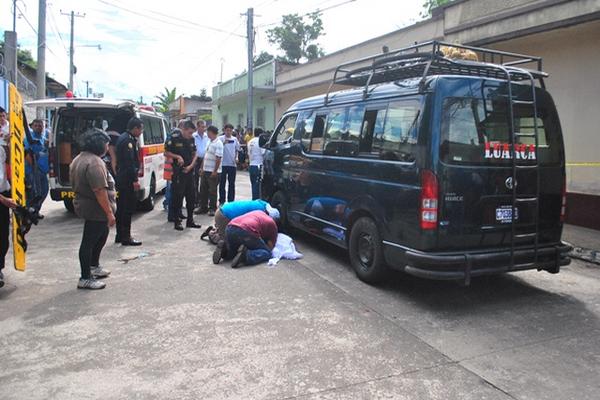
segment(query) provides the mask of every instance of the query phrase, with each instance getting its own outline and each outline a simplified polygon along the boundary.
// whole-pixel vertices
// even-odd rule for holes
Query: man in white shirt
[[[17,205],[10,197],[10,184],[6,172],[6,154],[4,146],[0,146],[0,287],[4,286],[4,276],[2,271],[5,266],[5,258],[9,248],[10,216],[9,209],[13,209],[17,207]]]
[[[256,128],[254,137],[249,141],[247,145],[249,161],[249,173],[252,190],[252,199],[255,200],[260,199],[260,188],[261,172],[265,150],[259,146],[259,137],[265,132],[260,128]]]
[[[194,140],[195,142],[197,158],[198,158],[196,165],[195,172],[194,170],[195,176],[194,180],[196,195],[196,206],[199,206],[200,200],[200,195],[199,191],[200,187],[199,181],[201,177],[202,173],[201,167],[204,156],[210,140],[205,132],[206,128],[206,122],[203,120],[197,120],[196,125],[197,131],[193,135]],[[197,207],[194,213],[197,214],[205,214],[208,210]]]
[[[218,137],[218,128],[210,125],[207,129],[207,135],[210,141],[206,150],[203,160],[201,168],[202,173],[200,185],[199,202],[199,207],[201,210],[208,209],[208,216],[214,216],[217,206],[217,185],[219,184],[222,167],[221,163],[223,156],[223,143]]]
[[[236,137],[232,136],[233,128],[232,124],[226,124],[224,127],[224,135],[219,137],[223,145],[222,173],[220,178],[219,195],[219,202],[222,206],[226,201],[231,202],[235,200],[235,184],[237,165],[238,153],[240,150],[240,144]],[[226,184],[228,185],[226,194]]]
[[[7,119],[7,114],[5,109],[1,107],[0,108],[0,146],[9,146],[10,131],[9,127],[9,123]]]

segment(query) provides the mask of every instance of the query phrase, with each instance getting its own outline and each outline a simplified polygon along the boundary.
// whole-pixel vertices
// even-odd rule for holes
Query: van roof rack
[[[428,41],[392,51],[382,53],[342,64],[337,67],[325,98],[325,104],[329,102],[329,97],[334,84],[359,87],[364,86],[364,97],[368,96],[370,85],[407,79],[420,78],[421,88],[427,76],[442,75],[452,75],[477,76],[515,81],[529,81],[532,77],[540,81],[540,85],[544,87],[543,78],[549,76],[542,69],[542,58],[533,56],[491,49],[448,43],[440,41]],[[470,56],[478,61],[446,56],[444,52],[450,49],[458,51],[458,56]],[[517,66],[535,63],[535,69],[527,69]]]

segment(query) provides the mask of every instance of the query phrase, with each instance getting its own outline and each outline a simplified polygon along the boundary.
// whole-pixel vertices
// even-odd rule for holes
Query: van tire
[[[288,216],[287,213],[289,208],[287,202],[285,195],[281,191],[277,191],[271,198],[270,202],[271,206],[279,210],[280,214],[280,218],[279,225],[281,229],[285,230],[289,230]]]
[[[75,213],[73,201],[70,199],[65,199],[64,201],[63,199],[64,206],[67,211],[71,213]]]
[[[155,206],[156,188],[156,181],[154,175],[153,175],[151,179],[151,180],[148,197],[144,200],[140,202],[139,208],[143,211],[148,212],[153,210]]]
[[[381,238],[377,227],[373,219],[366,217],[360,217],[352,226],[349,239],[349,256],[351,264],[358,278],[366,283],[373,284],[381,282],[389,272],[383,256],[383,248]]]

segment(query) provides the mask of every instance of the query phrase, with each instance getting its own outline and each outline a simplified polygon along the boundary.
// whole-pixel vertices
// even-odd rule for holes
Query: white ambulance
[[[149,211],[154,208],[155,195],[165,188],[167,183],[164,179],[164,143],[169,126],[162,114],[158,113],[150,106],[139,106],[128,100],[112,100],[108,99],[67,97],[60,98],[39,100],[26,103],[32,107],[45,107],[52,110],[52,133],[49,140],[49,177],[50,195],[53,200],[63,202],[68,211],[73,211],[73,203],[74,193],[70,184],[69,167],[71,162],[79,153],[79,136],[92,126],[101,128],[112,134],[125,132],[128,120],[135,116],[144,122],[144,132],[139,138],[139,174],[140,190],[136,193],[142,210]]]

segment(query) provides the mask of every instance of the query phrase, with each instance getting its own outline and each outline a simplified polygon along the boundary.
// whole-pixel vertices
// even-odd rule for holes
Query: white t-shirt
[[[262,166],[263,162],[263,156],[266,150],[259,146],[259,138],[255,137],[248,142],[248,153],[250,162],[250,166]]]
[[[8,120],[6,120],[4,125],[0,125],[0,145],[7,146],[9,145],[9,141],[10,133]]]
[[[0,193],[10,190],[10,184],[8,180],[8,178],[6,174],[6,153],[4,149],[4,147],[0,146]]]
[[[209,172],[213,172],[214,170],[217,158],[223,158],[223,143],[217,138],[216,138],[209,143],[204,157],[203,166],[203,171]],[[216,172],[221,173],[222,171],[222,165],[219,165],[218,171]]]
[[[233,167],[237,166],[237,152],[240,151],[240,147],[238,139],[236,137],[232,136],[228,138],[224,135],[218,137],[223,145],[223,154],[222,165],[225,166]]]

